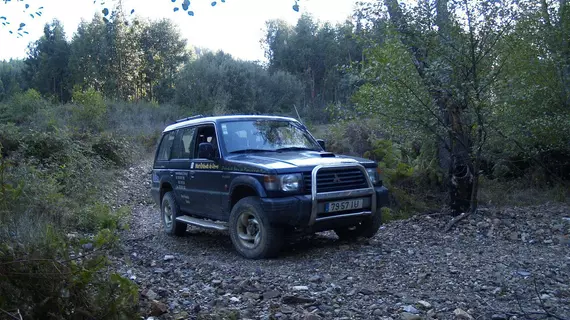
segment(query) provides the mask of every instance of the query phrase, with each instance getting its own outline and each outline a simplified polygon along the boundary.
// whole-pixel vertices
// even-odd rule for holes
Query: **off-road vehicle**
[[[196,116],[182,119],[165,128],[157,148],[152,173],[152,196],[161,209],[162,222],[167,233],[179,236],[184,235],[188,225],[219,230],[228,230],[235,249],[244,257],[258,259],[277,255],[286,237],[298,233],[310,233],[333,229],[341,239],[351,239],[359,237],[372,237],[378,231],[381,221],[380,207],[387,206],[389,192],[382,184],[377,164],[371,160],[339,155],[325,151],[325,141],[315,139],[301,122],[289,117],[243,115],[210,117]]]

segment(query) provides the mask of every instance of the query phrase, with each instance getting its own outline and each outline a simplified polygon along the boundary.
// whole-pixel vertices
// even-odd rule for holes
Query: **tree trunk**
[[[471,197],[470,212],[475,213],[478,208],[478,200],[479,178],[479,174],[481,159],[481,148],[480,146],[476,153],[474,164],[473,179],[473,184]],[[478,133],[478,143],[481,144],[483,143],[482,130],[483,129],[479,128]]]
[[[449,201],[449,205],[456,214],[465,212],[469,209],[473,186],[473,165],[470,154],[472,144],[469,135],[464,129],[464,120],[462,114],[463,106],[456,103],[451,95],[441,90],[431,90],[431,93],[440,111],[442,120],[449,131],[448,141],[440,141],[438,145],[441,150],[437,153],[440,157],[439,162],[442,168],[448,175],[445,183],[448,189]]]

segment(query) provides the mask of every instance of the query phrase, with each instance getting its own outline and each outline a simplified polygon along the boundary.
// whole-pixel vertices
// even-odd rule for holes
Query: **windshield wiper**
[[[280,152],[287,151],[300,151],[304,150],[313,151],[319,151],[313,148],[303,147],[286,147],[284,148],[279,148],[274,151]]]
[[[242,150],[238,150],[229,152],[230,154],[234,154],[251,153],[268,152],[273,152],[276,150],[266,149],[240,149]]]

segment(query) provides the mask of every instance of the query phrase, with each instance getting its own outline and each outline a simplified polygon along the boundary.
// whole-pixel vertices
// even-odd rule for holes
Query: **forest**
[[[127,21],[120,7],[107,17],[97,14],[89,21],[83,21],[69,38],[60,20],[45,25],[42,37],[31,40],[26,59],[0,62],[0,279],[10,279],[0,284],[0,309],[11,314],[17,310],[29,318],[45,318],[51,314],[83,313],[88,318],[106,318],[109,314],[129,316],[136,312],[136,286],[117,274],[107,275],[107,250],[113,250],[130,208],[109,202],[112,175],[142,158],[149,157],[164,126],[180,118],[198,114],[276,114],[300,118],[318,138],[324,138],[330,151],[367,157],[378,161],[392,198],[392,207],[385,212],[385,220],[404,218],[418,212],[449,210],[456,221],[475,215],[481,206],[525,205],[549,201],[568,202],[570,173],[570,2],[546,0],[420,0],[407,5],[394,0],[359,3],[352,18],[340,24],[323,23],[304,13],[294,26],[278,20],[267,21],[262,41],[266,62],[242,61],[224,53],[194,47],[182,37],[176,25],[167,19]],[[88,245],[102,250],[91,250],[78,265],[76,255]],[[41,274],[42,286],[36,286],[30,274]],[[71,235],[75,230],[89,235],[85,238]]]

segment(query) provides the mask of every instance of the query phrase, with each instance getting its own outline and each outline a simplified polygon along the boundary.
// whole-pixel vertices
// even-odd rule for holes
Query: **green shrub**
[[[32,88],[22,93],[15,93],[0,109],[0,122],[13,122],[17,124],[25,123],[39,111],[47,107],[46,101],[42,98],[40,93]]]
[[[71,167],[73,172],[79,169],[69,161],[62,163],[57,161],[69,159],[48,154],[45,163],[38,165],[38,160],[25,158],[10,159],[2,156],[0,151],[0,309],[9,313],[20,314],[26,319],[57,319],[64,318],[85,319],[136,319],[137,287],[130,281],[108,271],[109,263],[107,259],[108,251],[114,247],[118,238],[117,231],[128,212],[128,207],[114,211],[109,206],[95,202],[96,197],[80,192],[72,185],[78,181],[71,179],[59,179]],[[26,137],[28,144],[25,151],[35,155],[44,155],[45,149],[30,146],[34,137],[44,142],[46,136],[34,134]],[[75,238],[66,236],[69,231],[75,232],[79,226],[97,234],[92,238]],[[84,178],[96,184],[97,180],[78,174],[77,179]],[[74,156],[70,159],[80,158],[88,162],[88,157]],[[11,153],[20,158],[23,154]],[[74,191],[65,194],[70,188]],[[72,138],[65,136],[63,140]]]
[[[388,220],[407,217],[410,212],[428,210],[441,205],[443,199],[442,190],[443,173],[438,168],[433,146],[428,143],[403,143],[389,136],[383,128],[385,126],[372,117],[368,119],[343,120],[333,125],[315,127],[317,131],[323,133],[327,142],[327,149],[332,152],[364,157],[377,161],[382,173],[383,184],[390,190],[391,210],[386,216]]]
[[[537,175],[542,175],[542,173],[534,174],[529,173],[520,177],[507,180],[497,178],[493,179],[484,176],[480,177],[479,203],[499,207],[510,205],[522,206],[537,205],[549,202],[555,202],[570,203],[570,191],[568,187],[559,182],[554,184],[544,183],[543,178],[537,178]]]
[[[326,141],[328,151],[335,152],[335,153],[361,156],[366,152],[372,149],[371,141],[383,136],[385,135],[380,128],[380,124],[374,119],[365,119],[357,121],[341,121],[335,124],[327,126],[326,130],[321,127],[318,131],[324,131],[324,138]]]
[[[159,140],[161,136],[162,130],[156,130],[155,132],[147,134],[143,134],[139,135],[135,142],[142,147],[142,152],[146,154],[149,154],[154,152],[156,147],[157,147]]]
[[[95,203],[91,205],[85,206],[73,217],[78,221],[74,223],[80,231],[81,230],[89,232],[102,229],[108,229],[112,230],[121,229],[125,226],[122,223],[126,217],[130,214],[130,209],[127,207],[122,207],[115,211],[109,205],[101,203]]]
[[[24,244],[4,240],[0,246],[0,308],[8,312],[19,313],[26,319],[132,319],[137,317],[136,309],[138,294],[136,286],[127,279],[107,271],[109,264],[105,248],[114,240],[109,235],[108,229],[101,231],[95,238],[91,248],[87,250],[82,245],[87,239],[81,241],[68,239],[55,228],[47,224],[45,235],[36,244]]]
[[[103,129],[104,123],[104,117],[107,110],[107,106],[101,93],[89,87],[86,91],[74,90],[72,97],[72,100],[75,105],[71,110],[72,120],[73,124],[82,130],[91,131],[99,131]]]
[[[111,172],[105,169],[109,163],[124,164],[129,159],[127,147],[122,143],[117,141],[113,142],[113,138],[78,134],[73,133],[65,129],[55,129],[51,131],[42,132],[20,129],[9,126],[0,126],[0,141],[8,141],[12,147],[4,151],[5,155],[11,157],[15,163],[19,164],[18,170],[23,170],[22,175],[34,175],[28,181],[52,181],[62,195],[76,199],[80,203],[101,195]],[[38,176],[47,177],[38,180]],[[35,171],[30,169],[35,167]]]
[[[54,132],[40,132],[33,130],[29,130],[22,134],[22,151],[27,158],[34,158],[43,163],[53,163],[64,164],[71,160],[69,159],[80,151],[81,145],[72,140],[69,134],[64,130],[57,130]]]
[[[12,163],[6,160],[2,152],[2,146],[0,143],[0,224],[5,225],[8,220],[10,211],[16,203],[22,192],[22,185],[20,181],[11,181],[9,175],[9,171],[12,166]]]
[[[109,133],[103,133],[96,137],[94,142],[92,146],[93,151],[104,160],[108,161],[117,166],[122,166],[126,164],[130,161],[130,154],[132,146],[130,144],[125,138],[119,137],[113,134]]]
[[[441,187],[442,175],[435,166],[435,161],[429,157],[429,152],[422,152],[415,154],[412,148],[397,144],[392,141],[383,139],[372,141],[373,148],[364,154],[364,156],[373,160],[377,161],[382,173],[383,183],[390,191],[392,212],[391,219],[399,217],[405,217],[410,213],[416,211],[424,211],[442,204],[437,201],[441,196],[437,190]],[[429,150],[429,145],[425,145],[423,148]]]
[[[12,123],[6,124],[0,124],[0,144],[2,147],[2,154],[6,155],[17,150],[20,146],[21,142],[21,136],[20,131],[18,127]]]

